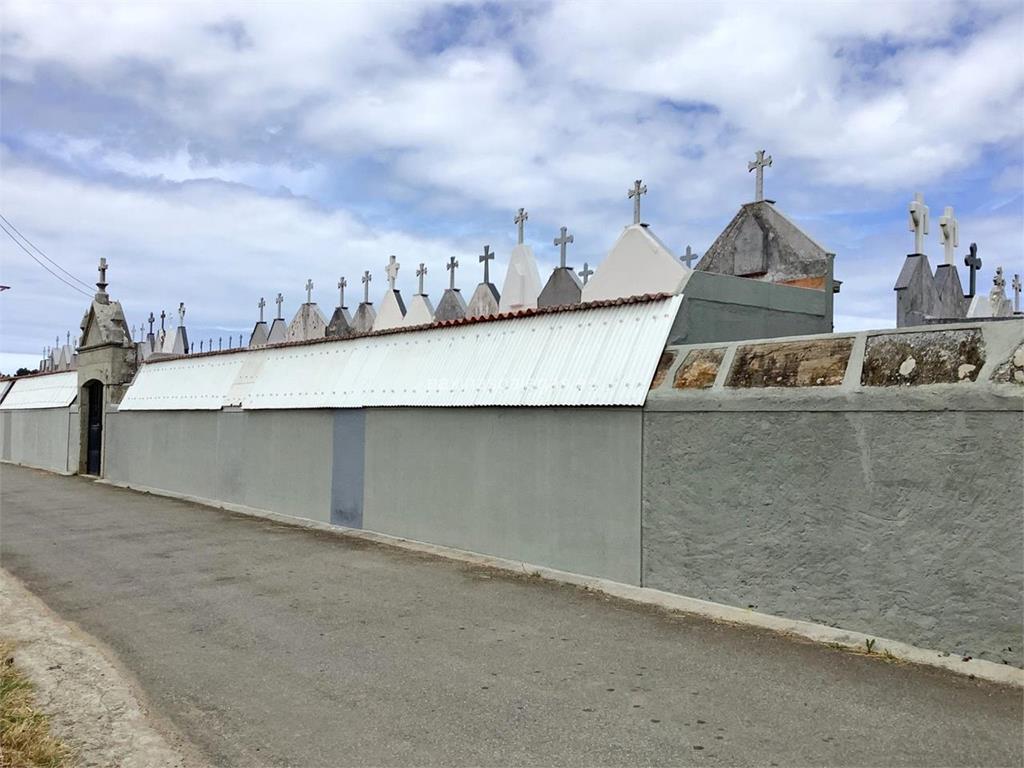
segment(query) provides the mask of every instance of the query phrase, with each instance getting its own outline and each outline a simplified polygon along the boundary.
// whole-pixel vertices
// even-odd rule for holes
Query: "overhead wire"
[[[14,224],[0,212],[0,219],[26,243],[48,262],[62,272],[67,276],[88,290],[92,291],[92,286],[77,277],[64,268],[58,263],[49,257],[37,246],[22,233],[18,229]]]
[[[72,289],[86,296],[91,298],[92,294],[73,284],[51,269],[41,261],[16,238],[7,228],[4,223],[0,222],[0,227],[9,238],[31,258],[40,266],[50,274]],[[8,224],[7,219],[2,220]],[[3,218],[1,214],[0,218]]]

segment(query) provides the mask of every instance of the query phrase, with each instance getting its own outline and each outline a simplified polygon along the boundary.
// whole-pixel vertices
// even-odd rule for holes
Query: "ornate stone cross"
[[[311,279],[307,279],[305,286],[307,293],[307,304],[312,304],[311,297],[311,293],[314,287],[314,283]]]
[[[277,307],[277,312],[276,319],[283,319],[282,314],[283,295],[279,292],[276,297],[275,300]]]
[[[642,181],[638,179],[634,181],[634,186],[628,192],[627,199],[634,199],[634,213],[633,224],[640,224],[641,220],[640,207],[640,196],[647,193],[647,189],[646,185],[642,185]]]
[[[259,310],[259,322],[262,323],[264,322],[264,310],[266,303],[264,297],[261,297],[257,305]]]
[[[590,276],[594,274],[594,271],[590,269],[588,263],[585,261],[583,269],[578,273],[582,279],[584,286],[587,285]]]
[[[1011,283],[1014,293],[1014,313],[1020,313],[1020,303],[1022,286],[1020,274],[1015,274]]]
[[[969,297],[973,297],[976,292],[976,272],[982,268],[982,260],[977,254],[977,244],[972,242],[969,247],[969,255],[965,257],[964,262],[969,269]]]
[[[687,245],[686,248],[685,253],[681,259],[685,263],[688,268],[692,268],[692,262],[700,257],[698,256],[700,255],[693,252],[690,245]]]
[[[560,236],[554,239],[554,245],[560,246],[560,268],[566,268],[566,245],[574,242],[574,236],[567,233],[567,227],[564,226],[560,228]],[[638,207],[639,203],[637,201],[637,217],[638,215]]]
[[[108,266],[105,257],[101,257],[99,261],[98,270],[100,279],[97,285],[101,292],[104,292],[108,284],[106,278],[106,273]]]
[[[153,326],[155,321],[155,317],[151,311],[148,318],[149,328],[149,334],[152,335],[153,333]]]
[[[424,263],[420,263],[418,268],[416,271],[416,275],[418,279],[418,295],[424,295],[424,278],[427,273],[427,268]]]
[[[524,244],[524,225],[528,218],[528,212],[523,208],[519,208],[516,217],[514,218],[514,222],[517,226],[517,240],[518,244]]]
[[[765,155],[766,149],[756,151],[756,160],[748,162],[748,172],[756,171],[755,182],[755,202],[764,201],[764,168],[772,166],[772,157]]]
[[[450,290],[455,290],[455,270],[459,267],[459,263],[453,255],[446,266],[446,270],[449,271],[450,281]]]
[[[908,207],[909,219],[909,231],[914,232],[915,244],[915,254],[922,254],[924,249],[924,236],[928,234],[929,216],[929,207],[924,202],[922,193],[917,192]]]
[[[390,255],[388,264],[385,269],[390,290],[395,290],[395,285],[400,265],[397,261],[395,255]]]
[[[483,283],[486,284],[490,282],[489,277],[489,261],[495,258],[494,254],[490,250],[489,245],[485,245],[483,254],[478,257],[479,261],[483,263],[484,267],[484,276]]]
[[[339,305],[341,308],[345,308],[344,291],[347,286],[347,280],[343,275],[339,280],[337,286],[339,290]]]
[[[369,305],[369,284],[372,279],[372,276],[369,270],[365,270],[361,280],[364,287],[364,303]]]
[[[179,326],[183,327],[186,310],[185,306],[183,302],[181,302],[178,309],[179,321]]]
[[[946,206],[943,215],[939,218],[940,236],[944,246],[945,262],[948,265],[954,265],[954,248],[959,246],[958,233],[958,222],[954,215],[954,210],[952,206]]]

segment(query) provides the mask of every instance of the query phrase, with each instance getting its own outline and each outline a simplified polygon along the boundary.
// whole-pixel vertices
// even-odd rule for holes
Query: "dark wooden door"
[[[93,381],[88,384],[87,457],[87,474],[99,476],[101,471],[102,432],[103,410],[103,385],[99,382]]]

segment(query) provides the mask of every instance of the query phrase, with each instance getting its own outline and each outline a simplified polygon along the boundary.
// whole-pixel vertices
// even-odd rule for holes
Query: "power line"
[[[11,239],[11,240],[45,270],[66,285],[76,291],[90,298],[92,297],[92,294],[88,293],[72,283],[68,281],[52,270],[45,264],[41,261],[18,240],[14,236],[1,222],[0,227]]]
[[[35,251],[51,264],[66,275],[87,289],[91,290],[91,286],[78,278],[69,272],[56,262],[48,257],[41,249],[36,246],[25,236],[5,217],[0,212],[0,219]]]

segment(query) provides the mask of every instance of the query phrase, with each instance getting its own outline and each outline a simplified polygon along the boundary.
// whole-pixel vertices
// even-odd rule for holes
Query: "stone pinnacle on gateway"
[[[640,201],[641,196],[647,193],[647,186],[642,184],[642,180],[636,179],[632,188],[628,190],[627,199],[633,199],[634,203],[634,209],[633,224],[637,225],[641,223]]]
[[[952,266],[955,262],[955,258],[954,249],[959,246],[958,229],[958,222],[954,215],[954,210],[952,206],[946,206],[943,215],[939,218],[940,234],[940,238],[944,247],[945,264]]]
[[[914,255],[924,254],[924,237],[929,233],[929,207],[925,205],[922,193],[917,192],[908,207],[909,221],[908,230],[914,233]]]
[[[756,171],[755,182],[755,202],[759,202],[764,200],[764,168],[772,166],[772,157],[765,155],[766,150],[762,149],[757,151],[755,160],[748,162],[748,173],[752,171]]]

